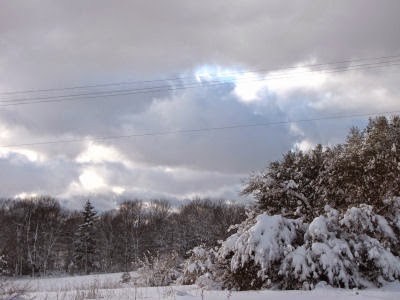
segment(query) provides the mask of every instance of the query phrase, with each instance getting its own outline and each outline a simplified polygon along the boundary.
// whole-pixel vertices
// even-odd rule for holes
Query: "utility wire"
[[[78,89],[93,88],[124,85],[135,84],[153,83],[160,82],[165,82],[188,79],[189,78],[193,78],[193,76],[187,77],[175,77],[171,78],[135,81],[127,81],[107,83],[101,83],[89,85],[80,85],[67,87],[55,88],[34,89],[30,89],[18,91],[1,92],[0,95],[5,95],[22,94],[33,93],[50,92],[72,90]],[[384,59],[390,59],[399,58],[400,55],[393,55],[391,56],[385,56],[365,58],[354,59],[337,61],[332,62],[315,64],[304,65],[301,67],[306,67],[310,68],[322,66],[326,66],[340,64],[344,64],[363,61],[372,61]],[[279,69],[272,70],[264,68],[259,68],[261,69],[256,69],[244,71],[227,72],[223,75],[232,76],[254,72],[270,72],[279,71]],[[297,66],[292,67],[287,67],[283,69],[288,70],[297,68]]]
[[[5,100],[0,101],[2,103],[6,103],[10,102],[13,103],[30,101],[37,100],[42,100],[64,98],[78,97],[87,96],[97,95],[99,96],[117,93],[149,91],[166,89],[167,88],[171,88],[171,85],[165,85],[161,86],[153,86],[141,88],[102,91],[88,92],[76,94],[56,95],[45,96],[25,98],[21,98]],[[385,66],[391,66],[400,62],[400,58],[396,60],[355,65],[348,67],[340,67],[324,69],[311,70],[292,73],[282,72],[274,76],[269,76],[265,78],[270,79],[275,79],[284,78],[306,74],[312,72],[337,71],[358,69],[370,66],[376,67]],[[219,79],[217,80],[209,80],[205,82],[201,82],[197,81],[193,82],[185,82],[180,88],[190,87],[194,84],[196,86],[200,86],[213,85],[214,83],[221,84],[232,83],[232,79],[224,80]],[[240,78],[241,82],[249,80],[253,81],[254,78],[257,81],[266,79],[257,75],[253,75]]]
[[[400,113],[399,109],[394,111],[377,112],[367,113],[363,113],[344,115],[335,115],[315,118],[268,122],[263,123],[241,124],[236,124],[217,127],[210,127],[191,129],[169,130],[155,132],[141,133],[135,133],[123,135],[115,135],[98,137],[88,138],[81,138],[58,140],[51,140],[38,142],[4,145],[0,145],[0,148],[22,147],[29,146],[35,146],[55,144],[63,144],[68,143],[98,141],[113,140],[138,137],[161,136],[177,134],[182,134],[197,133],[217,131],[238,129],[242,128],[263,127],[267,127],[277,125],[282,125],[294,123],[299,123],[330,120],[351,118],[392,114]]]
[[[19,94],[36,93],[47,92],[62,91],[79,89],[92,88],[123,85],[134,84],[152,83],[170,81],[183,80],[188,78],[192,78],[192,76],[188,77],[177,77],[161,79],[129,81],[114,82],[93,84],[91,85],[79,85],[67,87],[57,88],[36,89],[32,89],[17,91],[12,91],[4,92],[0,93],[0,95],[8,95]],[[315,64],[306,65],[302,66],[311,68],[313,67],[324,66],[357,62],[362,61],[371,61],[383,59],[388,59],[399,58],[400,55],[391,55],[387,56],[383,56],[366,58],[353,59],[337,61],[332,62]],[[239,71],[223,73],[226,75],[238,75],[247,73],[252,72],[270,72],[277,71],[276,69],[274,70],[263,68],[251,70],[245,71]],[[297,68],[296,66],[294,67],[289,67],[283,69],[288,70]]]
[[[161,79],[125,82],[110,83],[90,85],[85,85],[72,87],[60,88],[55,88],[30,90],[18,91],[6,92],[0,93],[0,95],[7,95],[20,94],[40,92],[62,91],[74,89],[90,88],[110,86],[129,84],[138,84],[160,82],[169,82],[179,80],[181,82],[187,78],[193,79],[193,75],[189,77],[178,77],[167,79]],[[333,66],[337,64],[342,64],[355,62],[359,61],[363,61],[383,59],[399,59],[400,55],[395,55],[391,56],[385,56],[374,58],[357,59],[351,60],[338,61],[329,63],[325,63],[305,65],[301,66],[302,67],[313,68],[323,66]],[[232,76],[243,74],[265,71],[263,72],[278,72],[276,71],[295,69],[300,66],[294,66],[292,67],[284,68],[272,70],[263,69],[257,70],[237,71],[233,72],[224,72],[223,75],[227,76],[231,75]],[[385,63],[385,61],[377,61],[376,63]]]
[[[214,80],[215,81],[197,82],[176,87],[172,87],[169,85],[131,89],[125,89],[105,91],[75,94],[25,98],[9,100],[4,100],[0,101],[0,107],[23,105],[41,103],[48,103],[70,101],[77,101],[81,100],[85,101],[98,98],[107,97],[111,97],[128,95],[159,92],[181,90],[202,87],[211,87],[229,84],[234,84],[231,80],[226,81]],[[362,64],[346,67],[312,70],[301,72],[293,73],[286,75],[279,74],[275,76],[268,76],[260,79],[259,76],[253,76],[241,79],[240,80],[241,83],[279,79],[284,79],[315,72],[330,73],[343,72],[364,69],[373,69],[400,65],[400,60]]]

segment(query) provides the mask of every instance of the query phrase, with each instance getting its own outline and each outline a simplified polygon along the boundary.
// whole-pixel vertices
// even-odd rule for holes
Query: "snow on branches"
[[[225,268],[225,272],[218,271],[221,275],[219,279],[227,287],[241,290],[258,288],[273,287],[285,289],[312,289],[319,281],[324,281],[333,286],[351,288],[356,287],[360,288],[373,285],[379,286],[385,281],[392,281],[400,278],[400,259],[391,251],[391,247],[398,242],[398,238],[390,223],[384,217],[373,212],[372,206],[360,205],[350,208],[342,213],[326,205],[324,214],[313,219],[311,223],[306,223],[301,219],[291,219],[278,215],[271,216],[264,213],[249,219],[238,226],[238,231],[223,242],[217,254],[220,268]],[[243,279],[250,277],[254,280],[247,280],[248,285],[243,284]]]

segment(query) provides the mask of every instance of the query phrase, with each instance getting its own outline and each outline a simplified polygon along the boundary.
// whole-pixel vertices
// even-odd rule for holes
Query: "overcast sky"
[[[80,142],[8,147],[0,147],[0,196],[10,197],[46,194],[59,197],[66,206],[80,208],[82,198],[90,197],[100,209],[112,208],[120,199],[131,197],[185,199],[197,196],[224,197],[237,200],[242,184],[250,172],[260,170],[290,149],[307,149],[318,143],[331,145],[342,141],[352,125],[364,126],[368,116],[297,123],[288,121],[317,118],[335,115],[347,115],[400,110],[399,65],[334,72],[327,66],[316,72],[310,65],[347,60],[349,70],[358,64],[371,62],[359,59],[400,55],[400,1],[369,0],[337,1],[217,1],[88,1],[22,1],[10,0],[0,2],[0,146],[70,139],[85,140]],[[55,102],[15,105],[16,100],[64,96],[70,94],[150,87],[160,85],[169,87],[153,92]],[[130,135],[272,122],[288,122],[278,125],[91,141],[94,137]],[[72,87],[134,81],[142,82],[101,87],[12,94],[7,92]],[[183,88],[188,85],[201,87]],[[220,81],[228,84],[213,84]]]

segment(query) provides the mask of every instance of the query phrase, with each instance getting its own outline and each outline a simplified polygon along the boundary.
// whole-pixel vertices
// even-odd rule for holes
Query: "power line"
[[[111,97],[128,95],[160,92],[169,91],[181,90],[202,87],[212,87],[234,83],[231,80],[227,81],[217,80],[204,82],[206,83],[198,82],[189,84],[178,87],[172,87],[168,85],[142,88],[116,90],[93,92],[76,94],[49,96],[28,98],[24,98],[9,100],[4,100],[0,101],[0,107],[23,105],[31,104],[60,102],[71,101],[85,101],[105,97]],[[312,70],[288,74],[290,75],[284,75],[280,74],[275,76],[269,76],[265,78],[259,78],[259,76],[252,76],[240,80],[242,83],[268,80],[275,79],[283,79],[316,72],[331,73],[342,72],[365,69],[373,69],[400,65],[400,60],[393,60],[391,61],[379,62],[362,64],[346,67]]]
[[[180,87],[171,87],[170,85],[164,86],[157,86],[141,88],[131,89],[115,90],[91,92],[86,93],[74,94],[60,95],[40,97],[28,98],[24,98],[8,100],[4,100],[0,101],[2,103],[17,103],[38,100],[43,100],[63,98],[71,98],[87,96],[114,96],[114,93],[117,97],[121,93],[128,93],[160,91],[166,89],[181,89],[204,86],[210,86],[223,84],[232,83],[232,80],[225,81],[221,80],[214,80],[212,81],[207,81],[206,83],[200,82],[196,82],[187,84]],[[288,77],[285,73],[280,73],[279,75],[271,76],[266,77],[269,79],[275,79],[286,78],[300,75],[312,72],[324,72],[328,71],[333,72],[353,70],[357,69],[373,67],[373,68],[378,67],[395,66],[397,62],[400,62],[400,60],[393,61],[389,61],[376,63],[372,63],[357,65],[349,67],[332,69],[333,68],[325,69],[311,70],[293,73],[290,73]],[[266,80],[255,75],[249,77],[241,78],[241,82]]]
[[[33,89],[23,90],[19,91],[15,91],[1,92],[0,95],[6,95],[21,94],[34,93],[47,92],[62,91],[79,89],[92,88],[123,85],[136,84],[150,83],[170,81],[183,80],[189,78],[193,78],[193,76],[187,77],[177,77],[161,79],[146,80],[136,81],[129,81],[102,83],[95,84],[89,85],[80,85],[67,87],[55,88]],[[302,66],[305,67],[313,67],[324,66],[357,62],[364,61],[371,61],[385,59],[390,59],[399,58],[400,55],[392,55],[390,56],[385,56],[355,59],[335,61],[326,63],[312,64]],[[273,70],[264,68],[259,68],[261,69],[256,69],[244,71],[227,72],[223,75],[233,75],[244,74],[250,72],[269,72],[278,71],[277,69]],[[293,67],[287,67],[283,69],[293,69],[298,68],[295,66]]]
[[[238,129],[242,128],[263,127],[267,127],[277,125],[282,125],[294,123],[299,123],[330,120],[351,118],[371,116],[393,114],[400,113],[400,109],[399,110],[391,111],[368,113],[364,113],[344,115],[335,115],[315,118],[280,121],[261,123],[228,125],[219,127],[210,127],[191,129],[170,130],[144,133],[135,133],[123,135],[117,135],[87,138],[81,138],[58,140],[51,140],[38,142],[4,145],[0,145],[0,148],[7,148],[18,147],[35,146],[55,144],[60,144],[82,142],[113,140],[137,137],[162,136],[177,134],[183,134],[218,131]]]
[[[61,91],[74,89],[91,88],[100,87],[121,85],[128,84],[132,84],[162,82],[169,82],[179,80],[183,80],[187,78],[193,79],[193,75],[189,77],[178,77],[166,79],[145,80],[141,81],[132,81],[111,83],[88,85],[77,86],[71,87],[59,88],[39,89],[35,89],[20,91],[13,91],[0,93],[0,96],[3,95],[21,94],[38,92]],[[371,61],[382,59],[391,59],[400,58],[400,55],[395,55],[391,56],[384,56],[372,58],[366,58],[349,60],[345,60],[327,63],[314,64],[304,65],[301,67],[314,68],[320,66],[332,66],[338,64],[342,64],[355,62],[362,61]],[[270,69],[249,70],[245,71],[225,72],[224,73],[225,76],[232,76],[236,75],[262,71],[267,72],[274,72],[282,70],[286,70],[295,69],[299,67],[297,66],[291,67],[272,70]],[[373,63],[384,63],[386,62],[378,62]]]

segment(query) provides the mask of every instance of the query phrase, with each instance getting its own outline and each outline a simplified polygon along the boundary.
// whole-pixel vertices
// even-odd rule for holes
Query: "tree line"
[[[245,210],[243,206],[230,204],[226,201],[214,201],[207,199],[198,199],[188,202],[177,208],[172,206],[168,201],[160,200],[147,201],[135,200],[127,200],[118,205],[116,209],[98,213],[88,200],[81,211],[70,211],[62,207],[56,198],[45,196],[39,196],[26,199],[4,199],[0,201],[0,256],[3,260],[3,271],[7,274],[17,276],[25,275],[38,276],[67,272],[75,273],[130,271],[135,268],[144,256],[175,252],[180,258],[185,258],[188,251],[201,243],[211,247],[217,245],[217,241],[225,239],[228,235],[227,230],[230,225],[240,222],[245,218]]]

